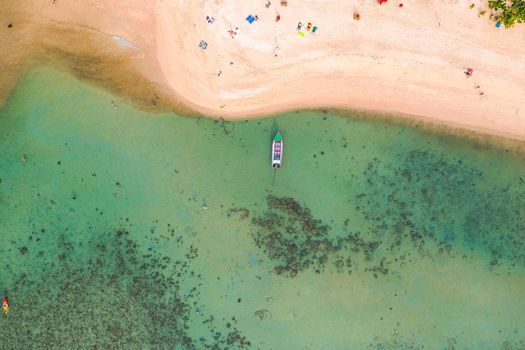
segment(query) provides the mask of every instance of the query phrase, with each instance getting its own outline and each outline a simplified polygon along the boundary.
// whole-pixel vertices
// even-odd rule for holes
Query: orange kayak
[[[9,306],[8,301],[6,297],[3,298],[3,302],[2,306],[4,314],[7,314],[9,311]]]

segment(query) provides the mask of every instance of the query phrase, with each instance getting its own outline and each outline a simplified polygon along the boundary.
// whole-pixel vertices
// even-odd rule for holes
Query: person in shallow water
[[[2,306],[4,314],[7,314],[9,311],[9,305],[6,297],[3,298],[3,302]]]

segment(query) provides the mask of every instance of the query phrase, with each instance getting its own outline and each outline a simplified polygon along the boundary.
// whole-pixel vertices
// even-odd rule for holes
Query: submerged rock
[[[359,233],[349,233],[345,235],[335,235],[331,232],[331,228],[320,220],[313,217],[309,209],[303,206],[293,198],[267,195],[268,211],[260,216],[252,218],[252,223],[255,228],[252,234],[255,244],[265,252],[274,264],[274,272],[280,275],[285,275],[289,277],[295,277],[298,273],[307,269],[311,269],[317,273],[323,271],[325,266],[332,261],[338,271],[345,271],[340,259],[334,262],[336,253],[343,254],[361,253],[371,256],[378,247],[380,243],[368,241],[359,236]],[[350,273],[350,265],[347,269]]]
[[[272,317],[272,313],[267,309],[262,309],[254,312],[254,315],[261,320],[270,320]]]
[[[208,325],[209,339],[203,342],[193,339],[188,332],[192,315],[191,308],[197,301],[199,284],[191,288],[189,293],[182,293],[181,281],[187,277],[195,281],[195,276],[187,263],[197,255],[195,247],[188,247],[188,259],[174,261],[152,249],[145,255],[126,229],[118,230],[111,234],[104,233],[91,235],[80,243],[71,241],[65,234],[54,235],[52,228],[44,241],[30,240],[33,245],[43,244],[48,249],[39,253],[36,260],[23,260],[30,264],[37,264],[16,277],[13,283],[4,285],[12,297],[12,309],[8,318],[0,318],[0,324],[6,335],[2,340],[2,348],[10,349],[47,348],[74,349],[81,344],[81,348],[110,348],[133,349],[149,348],[214,349],[237,349],[249,347],[250,342],[238,331],[222,334],[217,329],[218,325]],[[25,254],[31,249],[23,245],[19,252]]]

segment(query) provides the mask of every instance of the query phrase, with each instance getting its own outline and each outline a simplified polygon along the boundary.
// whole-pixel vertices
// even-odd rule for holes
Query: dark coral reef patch
[[[303,206],[293,198],[267,195],[268,211],[261,216],[252,218],[252,222],[256,229],[252,233],[255,244],[264,251],[275,264],[274,269],[275,273],[292,277],[296,276],[298,272],[311,268],[317,273],[323,271],[326,264],[331,260],[338,270],[352,271],[352,265],[351,252],[358,252],[371,256],[380,244],[374,241],[368,241],[362,238],[359,233],[347,233],[342,236],[332,236],[330,227],[320,220],[313,217],[309,209]],[[340,257],[346,253],[346,257]],[[382,271],[388,273],[387,269]]]
[[[81,348],[100,348],[141,349],[146,348],[169,349],[233,349],[248,348],[251,344],[237,329],[229,330],[215,323],[206,326],[206,334],[199,334],[199,339],[192,338],[189,328],[193,317],[191,310],[197,305],[201,275],[196,276],[190,269],[191,261],[197,257],[194,247],[190,247],[187,254],[180,254],[180,260],[160,254],[150,247],[144,252],[126,230],[122,229],[80,242],[72,242],[63,234],[59,235],[47,251],[39,250],[39,243],[52,240],[46,231],[36,232],[31,237],[33,248],[20,249],[20,259],[34,259],[26,261],[32,268],[22,270],[5,292],[10,296],[12,311],[0,320],[0,324],[5,333],[1,343],[4,349],[54,348],[66,349]],[[193,279],[194,287],[183,286],[180,281]]]
[[[363,173],[364,184],[361,192],[355,199],[361,207],[364,216],[370,224],[369,230],[384,232],[386,242],[392,252],[405,241],[412,241],[413,247],[422,251],[426,242],[432,242],[439,246],[438,251],[450,251],[455,247],[460,247],[467,251],[474,251],[490,256],[490,265],[495,265],[501,260],[512,266],[525,266],[525,190],[517,173],[515,182],[495,185],[477,168],[460,159],[444,159],[437,154],[424,149],[417,149],[407,153],[398,163],[382,162],[377,159],[371,160]]]
[[[503,263],[506,267],[525,266],[525,210],[525,189],[518,175],[515,182],[494,186],[476,166],[468,165],[460,159],[440,157],[437,153],[422,149],[416,149],[404,154],[394,161],[382,161],[376,158],[369,161],[352,187],[340,190],[349,192],[348,201],[355,206],[346,218],[331,218],[345,222],[340,228],[332,228],[319,219],[313,217],[310,210],[293,198],[267,195],[267,211],[252,218],[252,236],[256,245],[264,251],[273,262],[275,273],[292,277],[310,267],[319,274],[327,263],[334,264],[338,272],[351,272],[357,270],[370,272],[376,277],[396,271],[404,265],[413,263],[413,258],[431,257],[444,254],[465,256],[475,254],[488,257],[486,267],[492,268]]]

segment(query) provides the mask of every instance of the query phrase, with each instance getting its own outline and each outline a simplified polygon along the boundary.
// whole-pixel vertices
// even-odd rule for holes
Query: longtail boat
[[[283,141],[281,136],[279,132],[277,132],[272,143],[272,160],[271,162],[272,168],[280,168],[282,165],[283,145]]]

